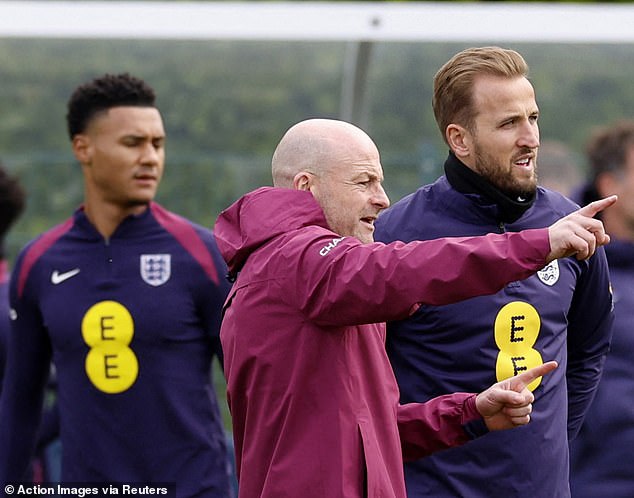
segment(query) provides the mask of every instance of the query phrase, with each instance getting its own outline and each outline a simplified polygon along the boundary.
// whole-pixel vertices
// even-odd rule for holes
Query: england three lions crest
[[[541,270],[537,272],[538,277],[543,283],[547,285],[552,286],[558,281],[560,273],[559,269],[558,260],[553,260],[545,267]]]
[[[140,272],[144,281],[150,285],[155,286],[159,286],[167,282],[171,275],[171,254],[145,254],[140,256]]]

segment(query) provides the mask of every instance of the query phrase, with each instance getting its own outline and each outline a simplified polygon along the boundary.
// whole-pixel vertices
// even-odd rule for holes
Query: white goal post
[[[451,41],[597,43],[634,43],[634,4],[581,4],[534,2],[456,3],[420,2],[266,2],[42,1],[0,1],[0,37],[202,39],[349,41]]]

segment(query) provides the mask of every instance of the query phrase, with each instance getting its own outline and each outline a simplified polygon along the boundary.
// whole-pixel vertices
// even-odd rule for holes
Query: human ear
[[[309,191],[311,188],[313,183],[311,174],[307,172],[299,172],[294,176],[293,181],[293,189],[298,190]]]
[[[467,129],[457,124],[449,124],[446,129],[446,138],[449,146],[456,156],[460,158],[468,157],[471,153],[471,136]]]
[[[78,134],[73,137],[72,142],[72,149],[74,154],[76,158],[80,164],[89,164],[91,160],[91,153],[90,140],[86,135]]]

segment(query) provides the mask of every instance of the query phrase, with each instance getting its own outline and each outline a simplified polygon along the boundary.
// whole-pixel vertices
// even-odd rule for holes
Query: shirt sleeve
[[[231,288],[229,281],[226,277],[227,273],[227,267],[219,252],[213,237],[208,234],[205,240],[205,245],[211,256],[218,278],[218,282],[208,281],[204,283],[202,292],[203,298],[201,300],[200,305],[205,326],[211,338],[212,346],[214,355],[218,358],[221,368],[223,367],[223,354],[220,339],[220,329],[222,318],[222,310],[224,302]]]
[[[577,435],[587,411],[595,395],[603,370],[604,362],[610,346],[612,335],[612,327],[614,319],[612,295],[610,287],[608,267],[604,249],[600,248],[594,256],[586,263],[578,280],[570,309],[567,339],[568,355],[568,363],[566,372],[568,392],[568,430],[569,440],[573,440]]]
[[[482,418],[477,411],[475,403],[476,395],[467,393],[455,393],[436,397],[424,403],[411,403],[398,406],[397,419],[404,461],[409,461],[427,456],[439,450],[461,445],[478,436],[487,433],[486,429],[482,430]],[[479,426],[475,431],[468,429]]]

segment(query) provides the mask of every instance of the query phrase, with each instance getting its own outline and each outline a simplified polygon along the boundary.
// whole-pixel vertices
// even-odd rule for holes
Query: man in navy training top
[[[219,331],[221,307],[228,290],[224,277],[226,270],[210,231],[172,213],[153,202],[164,168],[165,132],[153,89],[141,80],[127,74],[104,75],[78,87],[69,99],[67,121],[74,154],[80,164],[84,180],[84,203],[72,217],[29,243],[20,253],[10,282],[12,325],[7,370],[0,408],[0,483],[22,480],[33,447],[50,359],[56,365],[61,438],[63,451],[62,482],[151,483],[173,483],[178,497],[231,497],[225,436],[211,377],[212,356],[221,357]]]
[[[475,298],[447,306],[422,306],[409,318],[388,324],[387,348],[400,388],[402,402],[423,401],[442,394],[457,391],[474,391],[553,358],[562,367],[531,387],[537,401],[530,425],[516,430],[493,434],[467,445],[406,465],[405,474],[409,496],[441,498],[460,496],[475,498],[496,496],[569,498],[569,442],[577,433],[596,390],[610,341],[613,316],[608,272],[604,249],[599,248],[594,256],[584,262],[573,257],[559,258],[528,279],[513,282],[494,295]],[[471,236],[543,227],[578,208],[574,203],[558,193],[537,186],[537,154],[539,146],[539,111],[524,59],[517,52],[496,47],[466,49],[449,60],[434,77],[433,109],[438,125],[450,152],[444,166],[445,174],[434,183],[420,188],[394,205],[377,220],[376,239],[382,242],[424,240],[450,236]]]
[[[595,398],[587,414],[578,436],[571,445],[571,493],[574,498],[593,498],[599,496],[614,498],[630,498],[634,492],[634,460],[631,455],[634,444],[634,411],[631,406],[634,395],[634,334],[631,324],[634,317],[634,121],[626,120],[600,128],[593,134],[587,145],[587,157],[591,177],[580,193],[580,201],[595,199],[606,193],[618,194],[621,200],[618,207],[612,206],[600,215],[605,227],[613,234],[612,241],[606,249],[614,298],[615,315],[614,332],[610,353],[607,358],[603,375]]]

